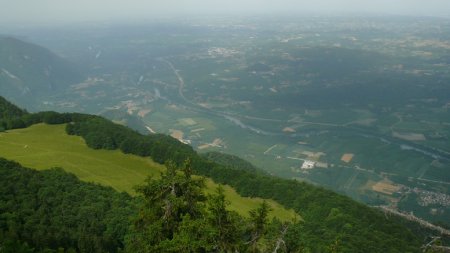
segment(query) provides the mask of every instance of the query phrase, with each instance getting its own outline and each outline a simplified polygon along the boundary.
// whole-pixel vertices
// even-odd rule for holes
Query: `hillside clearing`
[[[65,125],[52,125],[38,124],[24,129],[12,130],[1,134],[0,143],[0,157],[16,161],[27,167],[43,170],[54,167],[61,167],[77,176],[84,181],[93,182],[112,187],[117,190],[134,194],[133,187],[138,184],[142,184],[147,176],[159,176],[165,167],[152,161],[151,159],[123,153],[118,150],[96,150],[88,148],[81,137],[67,135],[65,131]],[[230,209],[238,212],[243,215],[248,215],[248,211],[257,207],[262,200],[258,198],[245,198],[238,195],[232,187],[224,186],[227,199],[231,202]],[[285,209],[275,201],[267,200],[273,209],[272,214],[282,220],[289,220],[296,216],[294,211]],[[212,193],[217,186],[212,180],[208,179],[206,193]]]

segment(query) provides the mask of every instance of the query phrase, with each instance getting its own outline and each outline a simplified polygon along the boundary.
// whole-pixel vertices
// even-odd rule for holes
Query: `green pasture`
[[[112,187],[117,190],[134,194],[133,187],[144,182],[145,178],[149,176],[159,176],[165,167],[152,161],[151,159],[123,153],[117,150],[95,150],[88,148],[81,137],[67,135],[65,131],[65,125],[53,125],[37,124],[28,128],[8,131],[0,134],[0,157],[16,161],[27,167],[43,170],[54,167],[63,167],[66,171],[74,174],[84,181],[93,182]],[[228,186],[224,186],[226,196],[230,203],[230,209],[238,212],[243,215],[248,215],[248,211],[257,207],[263,199],[242,197],[236,193],[234,189]],[[297,216],[293,210],[287,210],[273,200],[267,200],[273,209],[272,215],[284,220],[289,220]],[[207,178],[207,188],[206,193],[213,193],[218,184]]]

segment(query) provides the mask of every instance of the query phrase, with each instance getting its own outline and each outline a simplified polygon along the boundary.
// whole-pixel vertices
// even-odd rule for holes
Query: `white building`
[[[301,169],[313,169],[315,165],[315,162],[313,161],[308,160],[304,160],[303,165],[302,163]]]

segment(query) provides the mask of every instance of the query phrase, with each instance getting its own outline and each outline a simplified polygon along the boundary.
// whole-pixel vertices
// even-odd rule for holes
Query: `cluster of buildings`
[[[220,56],[225,57],[230,57],[238,53],[240,53],[236,50],[230,49],[217,47],[213,47],[208,49],[208,55],[212,57],[216,57]]]
[[[450,195],[449,195],[442,193],[433,192],[420,189],[416,187],[412,189],[410,189],[410,190],[418,195],[418,204],[422,206],[435,205],[440,205],[445,207],[449,207],[450,205]]]

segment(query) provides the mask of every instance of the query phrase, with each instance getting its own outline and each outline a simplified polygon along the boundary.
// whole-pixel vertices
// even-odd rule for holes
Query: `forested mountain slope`
[[[0,158],[0,248],[0,252],[131,252],[232,252],[255,252],[266,251],[277,247],[278,236],[286,237],[283,248],[290,251],[299,249],[298,245],[293,243],[295,230],[287,231],[291,223],[282,222],[277,219],[269,220],[270,206],[265,202],[251,210],[245,217],[229,209],[229,204],[226,199],[224,188],[220,187],[212,194],[204,195],[205,180],[198,177],[192,177],[190,167],[186,165],[179,169],[171,163],[159,179],[150,180],[137,188],[142,197],[134,199],[125,193],[117,193],[111,188],[84,182],[60,169],[38,171],[26,168],[16,163]],[[174,186],[175,191],[166,191]]]
[[[218,182],[232,186],[243,196],[252,196],[273,199],[287,207],[292,208],[304,218],[304,222],[296,223],[289,228],[295,238],[291,242],[297,244],[293,248],[316,252],[419,252],[422,239],[416,236],[394,217],[387,218],[379,211],[356,202],[347,197],[335,193],[306,183],[272,177],[265,174],[238,168],[232,168],[206,160],[198,155],[190,146],[183,144],[168,136],[157,134],[144,136],[126,127],[115,124],[101,117],[82,114],[62,114],[51,112],[24,115],[20,120],[25,127],[42,121],[51,124],[68,123],[66,131],[73,135],[78,135],[84,138],[88,146],[95,149],[119,149],[126,153],[130,153],[142,156],[150,156],[155,162],[164,163],[172,160],[176,166],[182,166],[186,160],[190,160],[192,169],[195,174],[207,176]]]
[[[32,105],[41,96],[46,95],[50,95],[67,87],[72,84],[82,81],[83,77],[72,64],[48,50],[42,47],[10,37],[0,37],[0,90],[2,95],[26,105]]]
[[[68,135],[65,130],[66,124],[53,125],[43,124],[36,124],[27,128],[10,130],[6,133],[2,133],[0,139],[0,153],[3,158],[14,160],[24,166],[39,170],[44,170],[54,167],[61,167],[67,172],[72,173],[82,181],[98,183],[105,186],[109,186],[120,192],[125,192],[136,197],[135,186],[144,183],[147,177],[159,178],[161,173],[165,171],[166,166],[153,162],[149,157],[142,157],[131,154],[125,154],[118,150],[95,150],[86,146],[85,142],[81,137]],[[224,186],[224,193],[230,204],[229,208],[245,216],[250,210],[255,208],[261,203],[262,199],[241,197],[234,189],[228,186]],[[289,221],[296,216],[293,210],[287,210],[274,201],[266,200],[273,210],[269,216],[275,216],[284,221]],[[206,184],[205,193],[213,193],[218,186],[210,179],[206,178]]]
[[[61,248],[67,252],[117,252],[118,248],[123,248],[123,239],[128,230],[130,217],[136,213],[137,205],[128,194],[119,193],[108,187],[82,182],[73,175],[65,172],[61,169],[53,169],[40,172],[22,167],[17,163],[0,158],[0,252],[34,252],[33,247],[36,251]]]
[[[26,111],[14,105],[4,98],[0,96],[0,119],[11,119],[18,118],[27,113]]]

